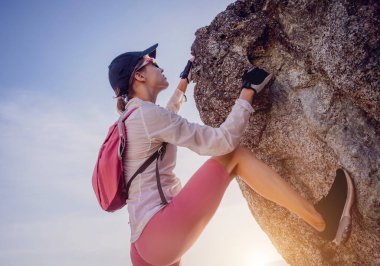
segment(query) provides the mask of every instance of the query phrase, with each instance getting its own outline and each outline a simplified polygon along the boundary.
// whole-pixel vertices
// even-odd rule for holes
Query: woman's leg
[[[155,266],[145,261],[138,252],[134,243],[131,243],[130,252],[130,256],[133,266]],[[174,263],[169,266],[182,266],[181,261],[178,261]]]
[[[249,150],[243,147],[239,147],[231,153],[226,155],[213,157],[216,160],[220,162],[231,176],[240,176],[247,185],[248,185],[259,194],[265,198],[274,202],[286,208],[301,218],[317,230],[319,231],[323,231],[325,227],[325,223],[321,215],[315,210],[313,205],[300,196],[297,192],[270,167],[260,160]]]
[[[155,215],[146,226],[138,240],[134,244],[137,252],[144,260],[153,265],[168,265],[178,262],[184,253],[191,247],[214,214],[219,205],[225,191],[233,177],[238,175],[252,188],[264,197],[288,209],[302,218],[312,226],[321,232],[324,228],[324,221],[311,204],[304,199],[272,169],[255,157],[253,153],[245,148],[239,147],[227,155],[213,157],[206,161],[202,166],[190,179],[178,195],[172,199],[171,203]]]
[[[153,216],[144,229],[141,235],[136,242],[134,242],[136,250],[143,260],[152,265],[169,265],[174,264],[180,260],[182,256],[193,244],[197,239],[214,214],[232,178],[226,170],[224,166],[214,159],[209,159],[204,163],[190,179],[179,193],[172,200],[168,205]]]

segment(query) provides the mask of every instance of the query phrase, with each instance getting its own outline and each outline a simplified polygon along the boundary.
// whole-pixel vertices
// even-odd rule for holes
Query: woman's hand
[[[252,104],[253,99],[254,95],[259,94],[269,82],[273,75],[269,73],[264,70],[257,67],[255,67],[247,71],[248,70],[245,71],[243,76],[242,77],[242,90],[240,96],[240,98],[244,99],[251,103]]]
[[[190,83],[191,79],[191,72],[192,64],[194,61],[195,60],[195,56],[192,56],[188,61],[186,66],[183,72],[181,72],[180,77],[181,79],[177,87],[178,90],[180,90],[185,93],[188,85]]]
[[[260,67],[255,67],[247,71],[248,70],[245,71],[243,76],[242,77],[242,88],[250,89],[254,91],[256,95],[257,94],[267,85],[272,77],[272,74],[269,73],[264,70],[259,68]]]
[[[191,70],[193,63],[194,59],[195,61],[195,56],[192,56],[188,61],[186,66],[184,70],[181,72],[180,77],[182,79],[186,79],[187,83],[190,83],[191,79]]]

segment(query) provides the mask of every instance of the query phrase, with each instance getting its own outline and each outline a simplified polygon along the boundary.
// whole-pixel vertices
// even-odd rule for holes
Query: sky
[[[179,75],[190,56],[190,48],[198,28],[208,25],[216,15],[227,7],[230,1],[218,0],[200,1],[125,1],[73,0],[27,1],[9,0],[0,2],[0,196],[2,200],[0,206],[0,265],[14,266],[35,265],[65,265],[96,266],[101,265],[130,266],[129,247],[130,232],[126,208],[116,213],[106,213],[99,208],[91,184],[91,176],[99,148],[110,126],[117,118],[113,93],[108,81],[107,67],[114,57],[124,52],[143,50],[158,42],[157,59],[171,86],[159,95],[156,103],[163,107],[179,81]],[[286,265],[269,240],[254,220],[236,182],[234,180],[227,191],[220,207],[200,238],[183,258],[184,266],[216,266]],[[208,157],[198,155],[187,149],[179,147],[177,165],[174,171],[184,184]],[[194,84],[190,84],[187,92],[188,100],[179,114],[193,122],[202,123],[193,98]]]

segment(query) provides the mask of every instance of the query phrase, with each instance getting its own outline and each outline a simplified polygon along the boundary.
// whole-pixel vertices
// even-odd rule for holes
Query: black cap
[[[119,87],[121,94],[116,96],[120,96],[128,93],[129,81],[133,71],[136,66],[141,58],[145,55],[149,55],[151,57],[156,58],[156,50],[158,43],[154,44],[154,45],[143,51],[133,52],[127,52],[120,55],[113,59],[109,66],[109,80],[112,87],[114,91]]]

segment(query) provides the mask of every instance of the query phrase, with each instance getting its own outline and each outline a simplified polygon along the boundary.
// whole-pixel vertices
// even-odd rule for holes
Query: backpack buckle
[[[120,137],[119,139],[118,152],[118,157],[121,161],[122,159],[123,153],[125,146],[125,141],[124,137]]]
[[[158,153],[161,160],[162,160],[164,155],[165,155],[166,151],[166,145],[164,144],[158,149]]]

